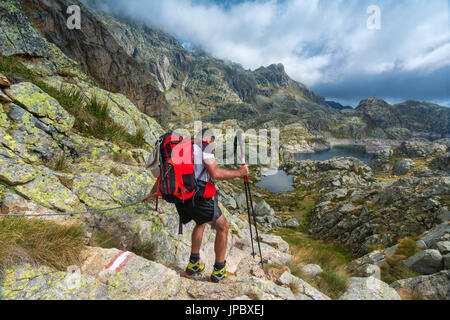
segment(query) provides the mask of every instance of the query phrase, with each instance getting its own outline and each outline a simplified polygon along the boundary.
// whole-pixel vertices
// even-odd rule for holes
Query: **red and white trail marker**
[[[128,262],[134,255],[132,252],[126,251],[121,251],[120,253],[116,255],[112,261],[106,266],[106,269],[110,271],[119,272]]]

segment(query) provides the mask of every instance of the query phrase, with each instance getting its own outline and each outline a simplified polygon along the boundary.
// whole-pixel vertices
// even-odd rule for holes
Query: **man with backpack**
[[[215,253],[215,262],[214,269],[211,275],[211,281],[216,283],[233,274],[226,271],[226,263],[225,259],[229,224],[217,204],[217,194],[213,180],[228,180],[248,176],[249,170],[247,165],[242,165],[238,170],[226,170],[218,167],[214,156],[213,143],[215,138],[211,130],[205,128],[192,141],[173,137],[173,133],[169,133],[160,138],[160,142],[163,147],[159,149],[160,153],[160,174],[157,182],[150,193],[143,201],[160,196],[169,202],[175,203],[178,212],[180,216],[180,233],[182,225],[194,220],[196,224],[192,233],[191,255],[185,273],[186,277],[202,272],[205,266],[200,260],[200,250],[204,229],[208,223],[216,230],[216,235],[214,247]],[[192,155],[193,164],[192,168],[184,163],[178,165],[172,154],[181,154],[185,157]],[[178,183],[172,183],[170,176],[173,176],[172,180],[177,181],[177,175],[181,177]],[[173,157],[168,161],[164,158]],[[180,193],[173,191],[181,189]],[[194,186],[190,186],[192,179]]]

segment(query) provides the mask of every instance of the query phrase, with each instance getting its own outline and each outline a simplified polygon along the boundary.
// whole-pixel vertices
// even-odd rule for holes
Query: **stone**
[[[82,253],[81,271],[88,276],[96,279],[100,282],[112,286],[121,292],[144,299],[232,299],[243,296],[257,296],[261,299],[296,299],[290,288],[285,288],[270,281],[252,276],[239,276],[228,279],[221,283],[217,284],[189,279],[180,276],[180,273],[161,264],[130,253],[115,249],[107,249],[91,247],[87,247]],[[113,262],[120,256],[124,256],[124,263],[115,265]],[[249,272],[260,273],[255,267]]]
[[[418,247],[419,248],[423,250],[427,249],[427,247],[426,243],[422,240],[418,240],[417,242],[416,240],[416,244]]]
[[[285,222],[285,226],[289,228],[299,228],[300,226],[300,225],[297,219],[293,218],[290,219]]]
[[[13,158],[7,158],[0,155],[0,180],[8,184],[13,186],[27,183],[33,180],[39,172],[34,167],[26,163],[19,159]]]
[[[443,223],[436,226],[430,230],[427,231],[420,235],[420,239],[424,241],[428,248],[434,248],[437,242],[449,235],[450,235],[450,225],[447,221]]]
[[[398,160],[395,164],[393,170],[394,174],[399,176],[401,175],[405,175],[410,172],[410,171],[414,166],[414,161],[410,159],[401,159],[403,160]]]
[[[109,286],[81,273],[75,268],[66,272],[57,271],[45,266],[36,267],[29,265],[24,265],[7,269],[0,281],[0,300],[99,300],[122,299],[138,299],[138,297],[119,291],[113,286]]]
[[[246,210],[247,206],[246,200],[245,193],[241,193],[237,195],[236,194],[235,199],[238,209],[242,210]]]
[[[369,265],[375,265],[379,267],[383,266],[386,262],[383,252],[382,252],[378,250],[371,252],[357,259],[352,261],[351,263],[346,266],[346,270],[351,273],[356,275],[361,274],[366,274],[366,266]]]
[[[38,117],[47,124],[52,125],[60,132],[66,132],[70,130],[74,124],[75,120],[57,101],[32,83],[24,82],[13,85],[6,91],[8,95],[13,98],[14,102],[21,105],[32,114]]]
[[[349,279],[349,287],[339,299],[340,300],[402,300],[399,294],[392,288],[387,284],[380,280],[373,277],[364,278],[360,277],[353,277]]]
[[[233,209],[237,209],[237,204],[234,198],[230,197],[231,196],[226,196],[225,199],[222,200],[223,205],[226,207],[235,210]]]
[[[279,277],[278,282],[285,286],[295,285],[298,292],[294,295],[299,299],[305,300],[306,297],[312,300],[332,300],[330,298],[315,288],[313,287],[303,280],[293,275],[287,271],[286,271]]]
[[[47,208],[60,210],[66,212],[85,211],[86,209],[75,194],[61,183],[57,177],[47,172],[42,172],[33,180],[25,184],[16,186],[15,189],[20,195],[37,203]]]
[[[269,227],[274,228],[281,227],[282,225],[282,223],[280,219],[274,215],[270,215],[266,216],[263,216],[264,220]],[[263,223],[264,225],[264,222]]]
[[[282,252],[284,252],[288,253],[289,249],[289,244],[279,236],[274,235],[270,234],[261,234],[260,237],[261,242],[265,243],[269,245]]]
[[[448,269],[446,270],[450,269],[450,253],[447,254],[443,256],[444,265],[445,269]]]
[[[10,81],[9,80],[4,74],[0,73],[0,87],[10,87],[11,85]]]
[[[443,255],[450,253],[450,241],[441,241],[437,243],[436,242],[436,247],[439,252]]]
[[[269,216],[274,215],[274,210],[269,206],[265,200],[263,200],[257,204],[255,210],[255,214],[258,216]]]
[[[7,103],[12,102],[11,98],[6,95],[1,89],[0,92],[0,103]]]
[[[443,267],[443,261],[442,256],[438,250],[432,249],[426,249],[428,250],[421,251],[412,256],[402,262],[406,265],[406,266],[412,270],[422,274],[432,274],[440,271]]]
[[[395,245],[390,247],[384,250],[384,255],[394,255],[396,252],[399,246],[399,244],[397,244]]]
[[[406,294],[411,297],[416,298],[421,298],[429,300],[448,300],[448,271],[442,271],[431,275],[420,276],[412,278],[404,279],[396,281],[391,284],[391,287],[397,290],[401,294]]]
[[[323,272],[322,268],[318,265],[314,264],[309,264],[302,267],[301,268],[302,273],[306,274],[307,276],[311,276],[313,277]]]

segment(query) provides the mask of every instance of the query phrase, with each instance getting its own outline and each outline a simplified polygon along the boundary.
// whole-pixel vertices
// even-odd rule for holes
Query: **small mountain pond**
[[[319,152],[309,153],[295,154],[293,158],[297,161],[311,160],[324,161],[337,157],[353,157],[358,159],[367,164],[371,161],[372,155],[367,153],[364,147],[353,145],[335,145],[331,149]],[[274,193],[278,193],[284,191],[293,191],[293,182],[294,176],[288,174],[282,170],[273,170],[268,172],[268,174],[263,176],[256,186]]]

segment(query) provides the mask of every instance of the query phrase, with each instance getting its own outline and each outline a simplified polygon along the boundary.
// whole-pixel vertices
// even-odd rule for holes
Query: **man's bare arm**
[[[239,169],[235,170],[231,170],[223,169],[218,167],[216,161],[213,159],[207,159],[203,161],[204,165],[212,179],[217,180],[228,180],[241,177],[248,176],[249,172],[248,166],[246,165],[241,166]]]

